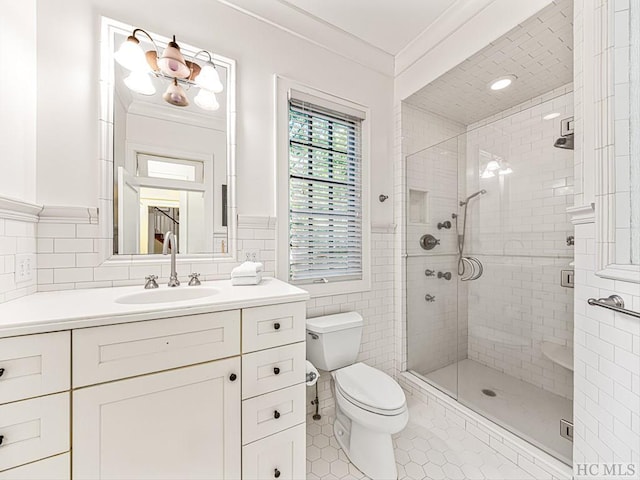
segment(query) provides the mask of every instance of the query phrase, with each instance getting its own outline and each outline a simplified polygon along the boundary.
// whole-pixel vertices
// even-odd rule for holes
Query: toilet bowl
[[[362,317],[354,312],[307,319],[307,331],[309,335],[307,343],[307,357],[319,369],[331,371],[332,375],[336,407],[336,417],[333,428],[336,439],[352,463],[373,480],[398,478],[391,435],[400,431],[406,426],[409,416],[404,392],[395,380],[385,373],[363,363],[354,363],[359,350],[362,330]]]

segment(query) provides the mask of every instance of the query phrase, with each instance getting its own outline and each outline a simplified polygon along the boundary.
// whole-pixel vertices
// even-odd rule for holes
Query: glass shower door
[[[454,215],[457,211],[459,182],[459,155],[464,148],[460,137],[455,137],[406,157],[407,205],[406,234],[406,267],[407,363],[408,370],[457,399],[458,385],[457,364],[461,354],[466,355],[465,305],[459,305],[459,300],[466,303],[466,297],[458,293],[456,219]]]

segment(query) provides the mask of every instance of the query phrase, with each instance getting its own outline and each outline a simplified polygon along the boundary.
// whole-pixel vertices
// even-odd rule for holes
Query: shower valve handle
[[[435,276],[435,272],[434,270],[426,269],[425,272],[424,271],[426,277],[428,277]]]
[[[438,272],[436,277],[440,279],[443,278],[446,280],[451,280],[452,277],[451,272]]]
[[[434,236],[430,234],[426,234],[421,237],[420,242],[420,246],[425,250],[430,250],[434,248],[436,246],[440,244],[440,240],[434,237]]]
[[[426,294],[425,297],[425,301],[430,302],[435,302],[435,296],[430,294]]]

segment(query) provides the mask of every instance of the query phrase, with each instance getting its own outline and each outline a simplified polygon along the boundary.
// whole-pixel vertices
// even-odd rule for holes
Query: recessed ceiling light
[[[560,116],[560,113],[558,112],[554,112],[548,114],[543,117],[543,120],[551,120],[556,118]]]
[[[511,85],[513,81],[518,78],[514,75],[508,75],[501,77],[494,80],[489,84],[490,89],[495,91],[504,89]]]

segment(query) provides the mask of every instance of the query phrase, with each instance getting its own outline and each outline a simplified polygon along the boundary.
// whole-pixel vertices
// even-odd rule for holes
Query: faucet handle
[[[189,275],[190,279],[188,283],[188,286],[197,286],[201,285],[201,281],[199,279],[200,273],[192,273]]]
[[[158,277],[156,276],[158,275],[150,275],[145,277],[146,282],[144,288],[147,289],[151,289],[158,288],[158,285],[156,281]]]

